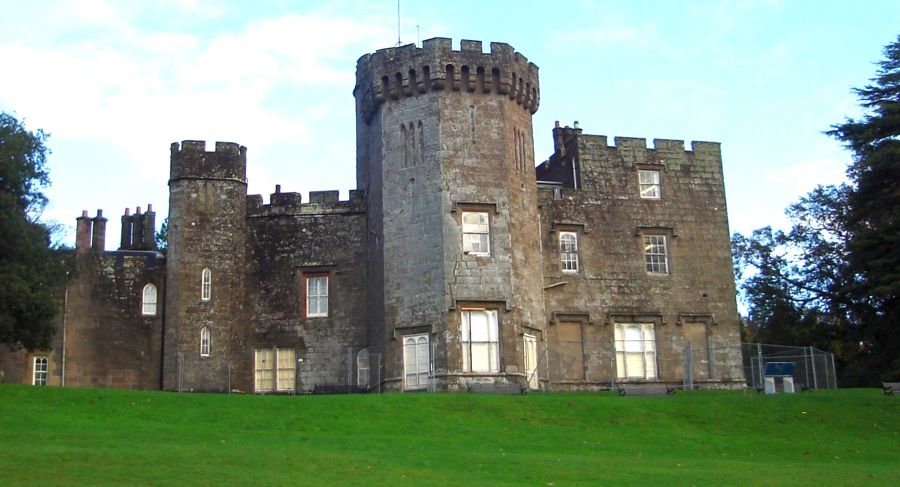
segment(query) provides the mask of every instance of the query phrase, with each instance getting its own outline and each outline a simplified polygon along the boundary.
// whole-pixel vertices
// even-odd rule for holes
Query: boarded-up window
[[[709,370],[710,364],[709,359],[708,338],[707,323],[684,323],[683,328],[685,339],[685,346],[687,347],[689,341],[691,352],[691,368],[694,380],[701,380],[709,378]]]
[[[585,379],[584,368],[583,325],[579,322],[561,322],[555,327],[555,347],[554,360],[557,370],[556,376],[557,380],[578,381]]]

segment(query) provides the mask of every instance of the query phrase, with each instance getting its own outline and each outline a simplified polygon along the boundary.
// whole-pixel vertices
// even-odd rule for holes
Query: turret
[[[165,352],[163,378],[165,390],[226,390],[233,379],[237,385],[242,376],[243,305],[243,283],[246,228],[246,148],[233,143],[216,142],[214,151],[207,151],[203,141],[185,141],[171,144],[167,270]],[[146,229],[136,221],[132,231],[136,234]]]
[[[357,187],[367,191],[369,241],[370,347],[385,355],[385,387],[411,389],[430,387],[455,390],[472,381],[524,382],[522,327],[542,328],[541,262],[533,153],[532,116],[540,104],[538,68],[506,43],[491,43],[489,53],[482,52],[482,42],[463,40],[459,50],[453,50],[449,38],[426,39],[421,48],[411,45],[380,50],[360,58],[357,65]],[[502,357],[473,357],[471,319],[491,325],[492,347],[502,351]],[[423,384],[421,370],[410,373],[410,367],[434,367],[433,383]],[[410,364],[408,353],[427,354],[431,362]]]

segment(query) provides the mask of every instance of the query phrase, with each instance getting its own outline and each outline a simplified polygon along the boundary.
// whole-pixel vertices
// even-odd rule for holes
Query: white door
[[[425,389],[428,384],[428,380],[430,365],[430,355],[428,335],[410,335],[403,338],[404,348],[403,352],[404,362],[404,388],[408,390]]]
[[[524,359],[526,379],[527,380],[529,389],[539,389],[538,377],[536,372],[537,366],[537,341],[535,336],[528,334],[524,334]]]

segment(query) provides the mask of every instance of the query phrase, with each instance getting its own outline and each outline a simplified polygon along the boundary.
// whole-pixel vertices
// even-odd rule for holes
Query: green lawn
[[[897,485],[900,468],[900,397],[888,397],[874,389],[821,391],[792,395],[764,396],[749,392],[712,391],[677,394],[673,397],[619,397],[609,393],[563,393],[504,396],[457,394],[398,394],[339,396],[245,396],[44,388],[0,384],[0,485],[641,485]]]

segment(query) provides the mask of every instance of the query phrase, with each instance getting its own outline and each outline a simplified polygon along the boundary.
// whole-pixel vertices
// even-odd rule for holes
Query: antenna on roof
[[[401,46],[401,34],[400,13],[400,0],[397,0],[397,22],[398,36],[397,47]]]
[[[417,45],[421,45],[420,30],[418,23],[416,26],[417,32]]]

